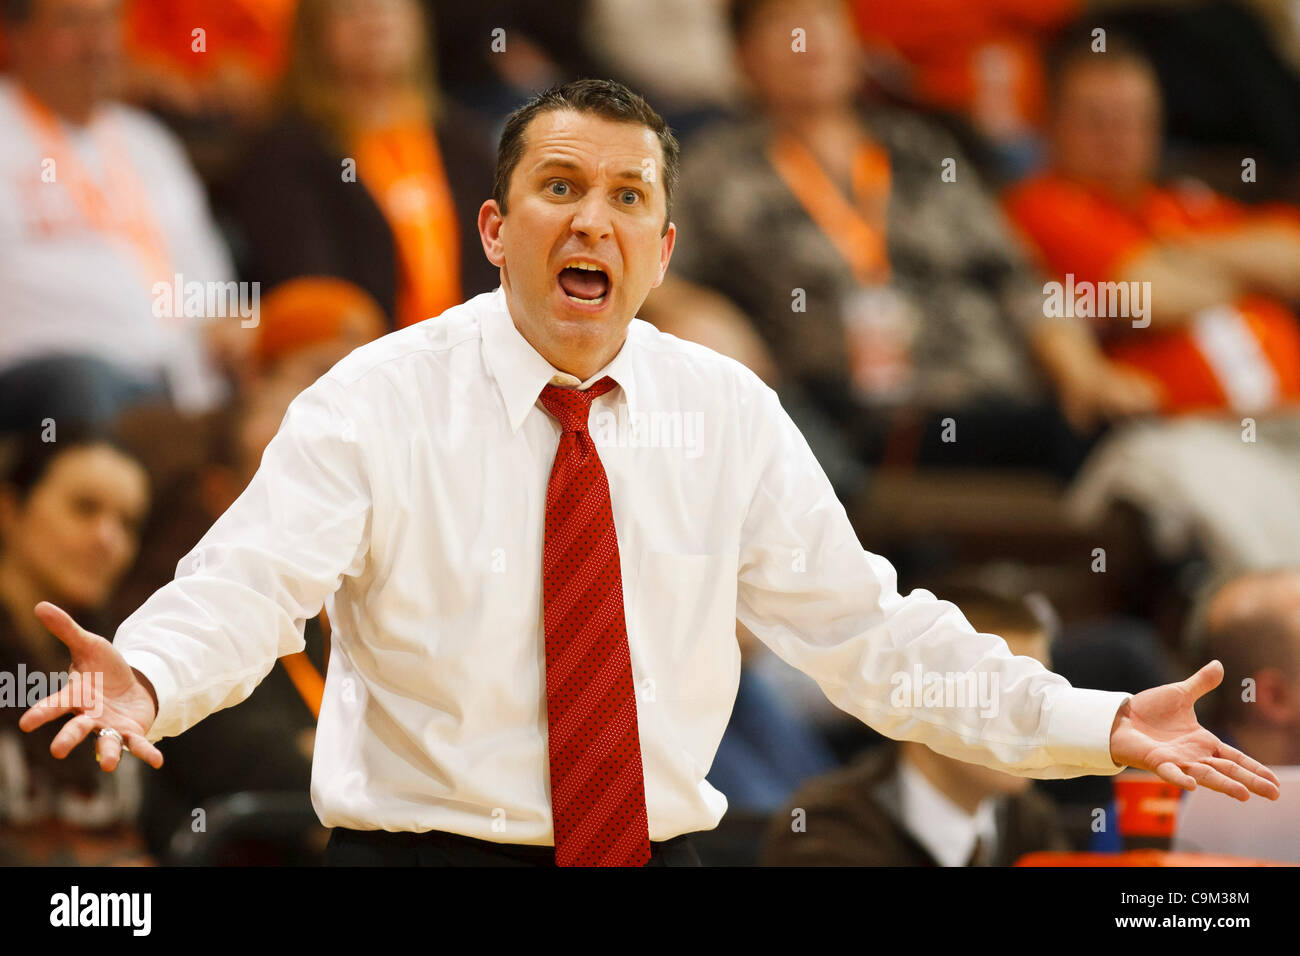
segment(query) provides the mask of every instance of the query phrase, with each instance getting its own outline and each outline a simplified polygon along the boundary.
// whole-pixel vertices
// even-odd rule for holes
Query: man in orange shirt
[[[1251,413],[1276,410],[1300,400],[1300,329],[1285,302],[1300,298],[1300,215],[1288,208],[1243,206],[1198,184],[1157,185],[1153,180],[1160,144],[1160,100],[1155,74],[1140,54],[1112,42],[1108,53],[1093,53],[1087,45],[1076,48],[1060,62],[1051,127],[1053,168],[1011,190],[1005,200],[1008,213],[1037,249],[1050,277],[1067,290],[1087,292],[1101,283],[1148,283],[1150,315],[1092,316],[1101,345],[1113,361],[1148,374],[1160,383],[1163,412],[1230,410]]]
[[[1172,557],[1194,541],[1214,564],[1258,566],[1300,561],[1300,414],[1300,327],[1287,303],[1300,298],[1300,217],[1290,208],[1242,206],[1200,185],[1157,186],[1154,177],[1160,151],[1161,105],[1155,74],[1142,55],[1112,37],[1104,54],[1083,43],[1058,58],[1052,91],[1051,170],[1012,189],[1004,199],[1009,216],[1035,247],[1051,281],[1044,288],[1045,313],[1087,322],[1060,322],[1061,368],[1082,367],[1099,380],[1117,373],[1156,385],[1155,418],[1116,430],[1080,475],[1072,494],[1080,517],[1095,516],[1113,498],[1127,499],[1147,511]]]

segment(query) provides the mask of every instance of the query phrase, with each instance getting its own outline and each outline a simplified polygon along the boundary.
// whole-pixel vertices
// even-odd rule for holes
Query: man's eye
[[[546,187],[555,195],[560,196],[568,194],[568,184],[562,181],[553,181]]]

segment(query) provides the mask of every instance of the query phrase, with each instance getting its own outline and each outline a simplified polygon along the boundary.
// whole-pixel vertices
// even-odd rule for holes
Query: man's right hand
[[[108,728],[120,733],[129,751],[156,769],[163,764],[163,755],[145,737],[157,714],[158,704],[153,687],[143,674],[132,668],[109,640],[84,630],[63,610],[48,602],[42,602],[35,607],[36,616],[71,652],[70,680],[63,689],[39,702],[24,713],[19,722],[20,730],[30,732],[63,714],[73,714],[52,741],[49,752],[58,759],[65,758],[90,732],[96,734],[98,760],[103,771],[113,771],[120,761],[122,746],[112,735],[98,737],[98,730]]]
[[[1059,385],[1059,396],[1063,412],[1072,425],[1081,432],[1091,431],[1099,424],[1143,415],[1159,413],[1163,404],[1162,387],[1154,377],[1142,371],[1107,362],[1099,362],[1090,369],[1087,375],[1081,375],[1062,381]]]

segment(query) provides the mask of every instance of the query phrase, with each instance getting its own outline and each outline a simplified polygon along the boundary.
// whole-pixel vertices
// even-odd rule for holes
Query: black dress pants
[[[422,833],[379,830],[369,831],[334,828],[325,851],[326,866],[555,866],[554,847],[495,843],[448,832],[430,831]],[[651,858],[645,866],[702,866],[701,861],[687,833],[663,842],[651,842]]]

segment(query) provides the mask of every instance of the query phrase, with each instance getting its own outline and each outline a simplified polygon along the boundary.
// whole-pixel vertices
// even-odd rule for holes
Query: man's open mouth
[[[559,272],[558,281],[562,290],[568,298],[578,304],[591,306],[603,304],[611,287],[611,281],[607,273],[600,267],[590,262],[571,262]]]

